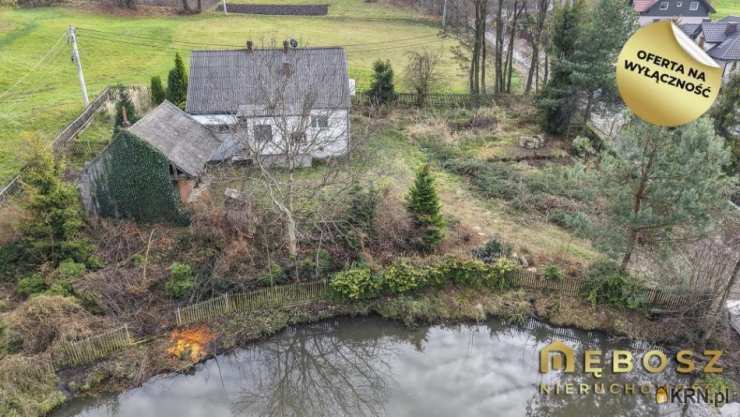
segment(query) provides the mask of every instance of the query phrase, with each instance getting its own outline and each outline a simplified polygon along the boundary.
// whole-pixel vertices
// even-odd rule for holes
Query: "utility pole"
[[[447,0],[444,0],[443,7],[442,17],[442,21],[443,29],[446,29],[447,13]]]
[[[227,4],[226,0],[224,0],[222,1],[223,5],[224,15],[228,15],[227,8]]]
[[[75,28],[70,25],[68,34],[70,43],[72,44],[72,59],[75,63],[77,67],[78,76],[79,80],[84,103],[86,107],[89,105],[89,100],[85,81],[82,67],[79,55]]]

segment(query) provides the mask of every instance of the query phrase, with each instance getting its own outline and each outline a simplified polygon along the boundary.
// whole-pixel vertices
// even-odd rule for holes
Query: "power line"
[[[61,50],[57,50],[57,49],[65,37],[64,33],[49,50],[42,57],[31,69],[27,71],[26,75],[17,80],[12,86],[7,89],[4,93],[0,94],[0,100],[4,99],[10,95],[11,91],[18,87],[22,82],[35,73],[46,60],[53,55],[55,58]]]

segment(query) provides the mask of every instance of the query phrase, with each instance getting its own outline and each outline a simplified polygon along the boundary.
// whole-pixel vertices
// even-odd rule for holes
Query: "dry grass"
[[[32,356],[12,355],[0,360],[0,414],[4,417],[32,417],[44,415],[59,405],[65,400],[65,396],[57,387],[59,381],[56,375],[51,371],[49,358],[45,356]]]
[[[24,211],[14,202],[10,202],[10,203],[0,206],[0,246],[11,242],[15,240],[19,237],[18,227],[24,216]]]

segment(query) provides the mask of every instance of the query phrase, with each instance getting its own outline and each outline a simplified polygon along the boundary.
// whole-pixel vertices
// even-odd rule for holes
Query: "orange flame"
[[[174,330],[170,337],[173,343],[171,347],[167,349],[167,352],[180,359],[188,359],[193,362],[197,362],[203,359],[207,354],[206,347],[208,343],[214,339],[214,334],[204,327],[183,330]]]

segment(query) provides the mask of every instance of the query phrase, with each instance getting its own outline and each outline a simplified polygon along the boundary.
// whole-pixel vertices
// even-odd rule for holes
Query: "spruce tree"
[[[434,178],[431,173],[429,164],[424,164],[417,172],[415,181],[409,192],[407,199],[407,208],[414,222],[414,225],[419,232],[419,236],[416,242],[419,248],[425,251],[431,251],[443,240],[445,224],[441,214],[441,205],[438,198],[434,184]]]
[[[161,78],[158,76],[152,76],[150,84],[150,93],[152,106],[157,106],[163,102],[166,98],[166,94],[162,84]]]
[[[369,94],[373,104],[379,105],[386,104],[395,100],[396,96],[394,82],[394,72],[389,61],[378,60],[373,65],[373,76]]]
[[[728,169],[728,174],[733,175],[740,175],[740,73],[736,73],[723,87],[718,100],[711,112],[716,133],[724,137],[732,153],[732,162]]]
[[[180,55],[176,52],[175,59],[175,65],[168,75],[166,96],[169,101],[183,109],[185,108],[187,96],[188,82],[187,76],[184,64]]]

